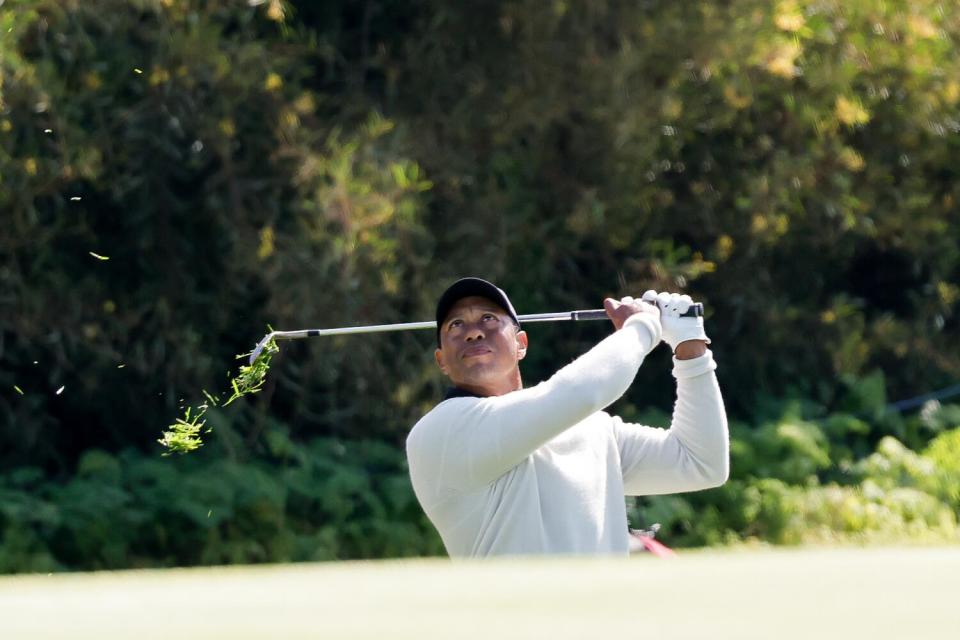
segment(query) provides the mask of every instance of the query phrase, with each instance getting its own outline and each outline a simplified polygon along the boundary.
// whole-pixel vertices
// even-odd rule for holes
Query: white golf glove
[[[694,304],[690,296],[664,292],[658,293],[653,290],[649,290],[642,295],[642,300],[655,304],[661,309],[662,340],[668,344],[675,353],[678,344],[688,340],[702,340],[709,344],[710,340],[705,333],[703,316],[691,317],[680,317]]]

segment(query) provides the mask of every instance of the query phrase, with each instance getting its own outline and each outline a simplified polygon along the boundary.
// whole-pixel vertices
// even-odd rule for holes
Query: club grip
[[[689,309],[680,316],[682,317],[703,317],[703,304],[698,302],[691,305]]]
[[[597,310],[574,311],[571,315],[573,320],[603,320],[608,318],[605,310],[601,309]],[[703,315],[703,304],[698,302],[693,304],[688,310],[681,315],[681,317],[699,317]]]

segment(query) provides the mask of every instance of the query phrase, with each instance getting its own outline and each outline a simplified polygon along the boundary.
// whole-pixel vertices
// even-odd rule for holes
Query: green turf
[[[461,563],[440,560],[325,564],[11,577],[0,579],[0,638],[89,638],[322,638],[326,639],[465,638],[597,639],[650,638],[818,639],[949,638],[960,632],[960,547],[942,548],[685,552],[673,560],[639,556],[629,560],[563,559],[503,560]]]

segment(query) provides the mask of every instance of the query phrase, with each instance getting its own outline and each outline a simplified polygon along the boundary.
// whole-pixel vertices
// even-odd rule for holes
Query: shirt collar
[[[448,389],[445,395],[444,400],[453,399],[451,398],[470,397],[479,398],[483,397],[476,394],[470,391],[454,386],[449,388]]]

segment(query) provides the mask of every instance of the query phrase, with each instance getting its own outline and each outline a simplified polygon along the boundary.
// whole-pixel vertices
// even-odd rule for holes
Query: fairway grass
[[[960,638],[960,547],[944,548],[722,551],[684,552],[672,560],[639,555],[630,559],[516,559],[453,563],[440,559],[20,576],[0,578],[0,637],[4,640],[59,638],[81,639],[228,638],[419,639],[423,638],[676,639],[811,639]]]

